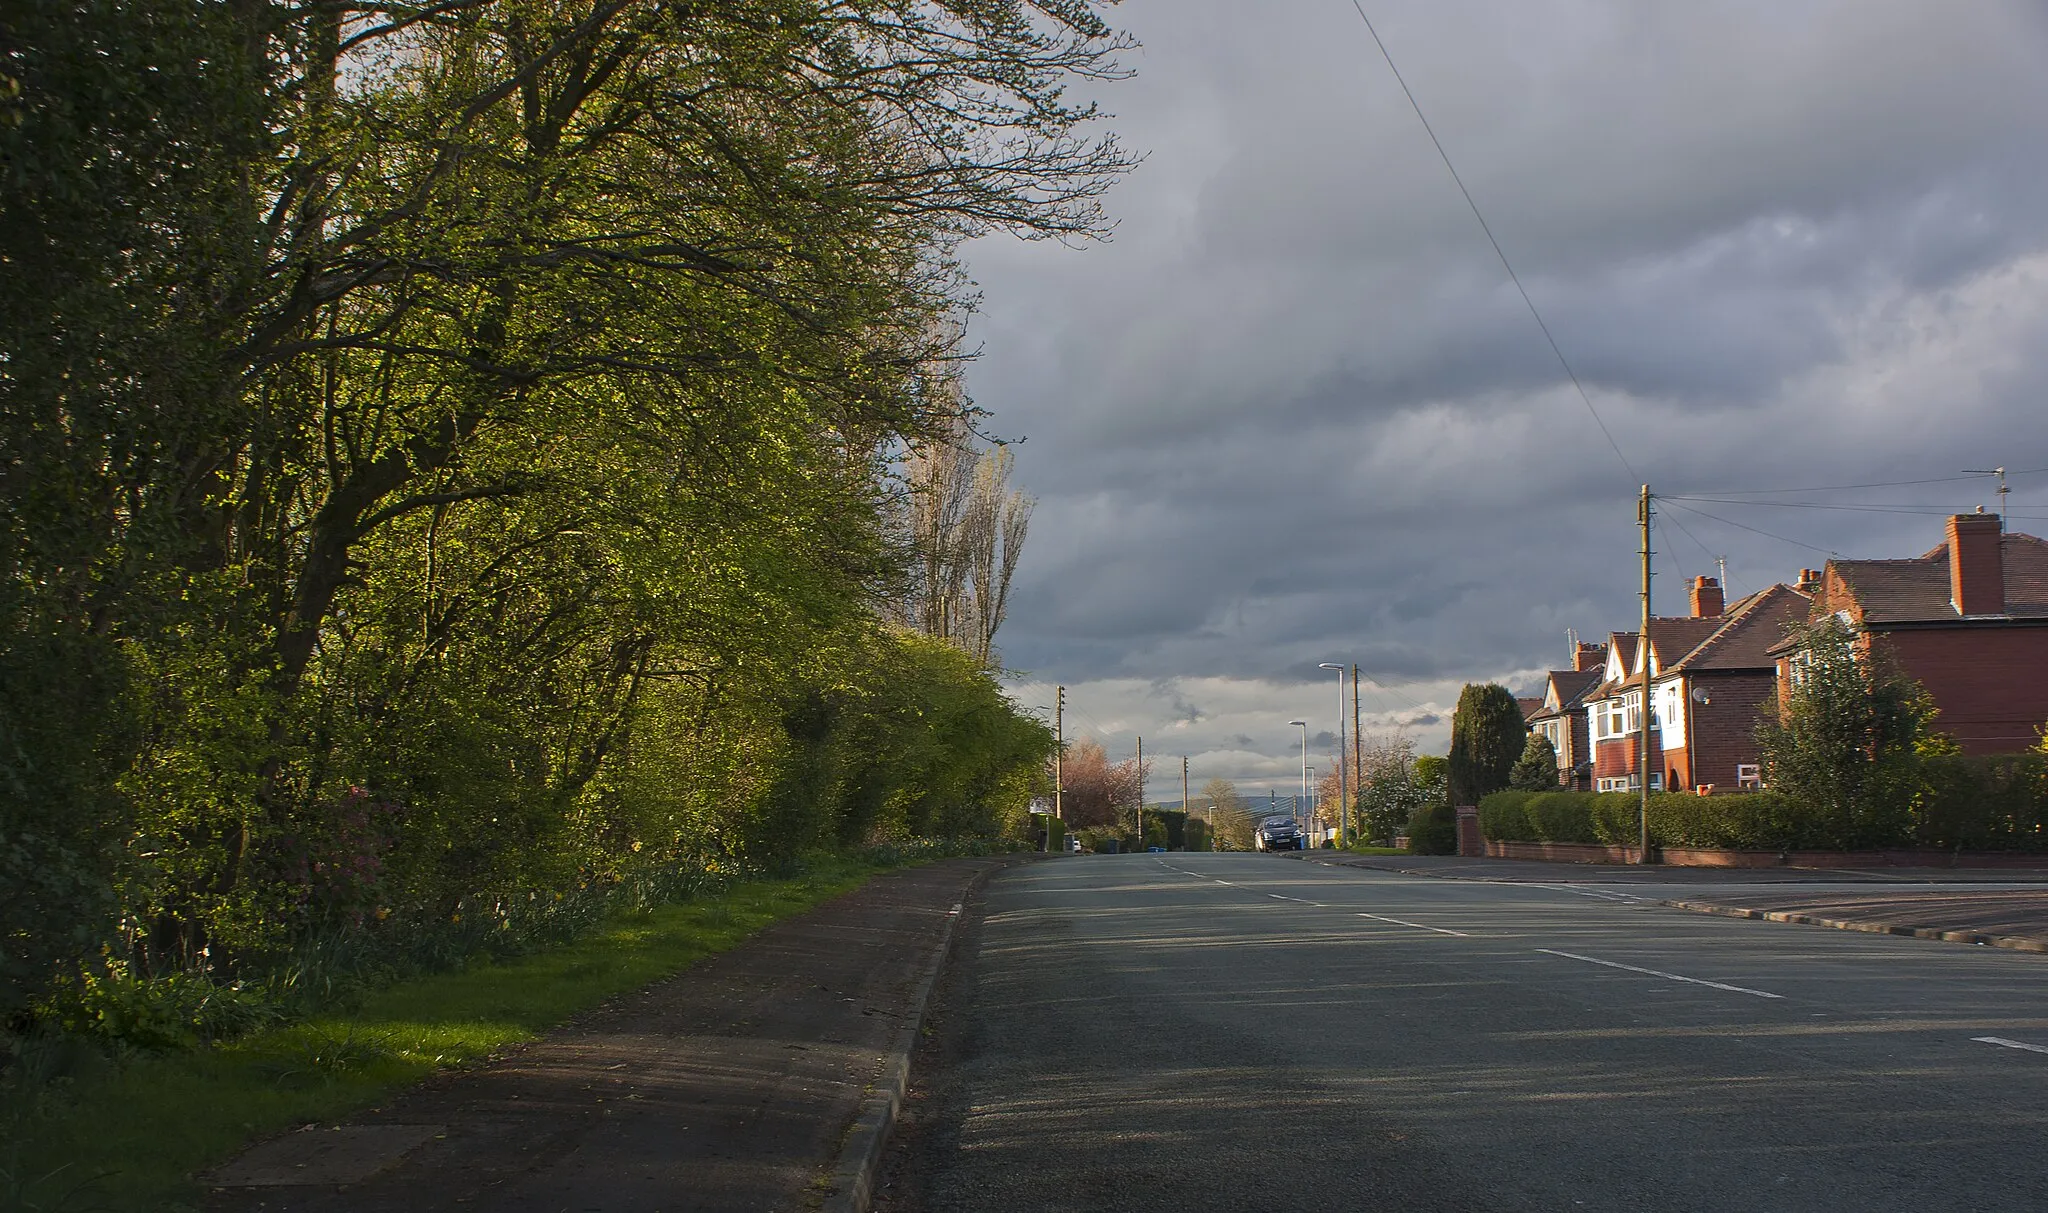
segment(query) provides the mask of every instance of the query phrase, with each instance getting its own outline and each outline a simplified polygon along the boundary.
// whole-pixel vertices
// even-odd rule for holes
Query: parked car
[[[1255,834],[1255,848],[1262,851],[1300,850],[1304,848],[1305,842],[1295,822],[1288,818],[1269,818],[1261,824]]]

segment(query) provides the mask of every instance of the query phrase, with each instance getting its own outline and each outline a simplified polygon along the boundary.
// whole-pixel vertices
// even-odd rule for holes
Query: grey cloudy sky
[[[1301,760],[1291,717],[1333,730],[1337,690],[1320,660],[1363,664],[1368,730],[1400,728],[1440,752],[1460,684],[1495,679],[1523,689],[1565,658],[1566,627],[1596,639],[1635,616],[1634,492],[1697,496],[1952,477],[1967,468],[2048,469],[2048,154],[2048,5],[2020,0],[1735,0],[1663,6],[1624,0],[1377,0],[1366,8],[1620,449],[1617,455],[1562,372],[1348,0],[1127,0],[1110,14],[1143,42],[1133,79],[1102,90],[1115,130],[1150,159],[1110,197],[1117,238],[1082,250],[994,239],[969,245],[967,262],[985,294],[969,388],[1018,448],[1017,481],[1041,500],[1001,641],[1022,703],[1049,704],[1054,681],[1069,686],[1069,735],[1096,735],[1116,757],[1142,732],[1149,755],[1192,755],[1196,783],[1217,775],[1284,790]],[[1940,540],[1941,513],[1997,504],[1986,478],[1852,490],[1757,494],[1804,508],[1671,501],[1659,537],[1662,606],[1725,555],[1733,594],[1761,588],[1827,558],[1916,555]],[[2048,534],[2048,472],[2013,479],[2014,528]]]

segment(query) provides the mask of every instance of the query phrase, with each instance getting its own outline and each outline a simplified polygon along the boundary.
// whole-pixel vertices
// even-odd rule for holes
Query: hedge
[[[1945,850],[2048,852],[2048,755],[2028,753],[1985,757],[1931,756],[1921,758],[1905,826],[1872,845]],[[1839,848],[1841,824],[1823,811],[1769,791],[1715,796],[1654,792],[1649,797],[1649,830],[1653,845],[1688,848],[1755,850]],[[1480,804],[1481,831],[1488,840],[1629,845],[1637,843],[1639,794],[1505,790],[1485,797]]]
[[[1768,792],[1704,797],[1692,794],[1653,792],[1649,799],[1650,836],[1654,845],[1695,848],[1770,849],[1815,845],[1785,798]],[[1490,840],[1585,844],[1634,845],[1639,841],[1639,795],[1634,793],[1534,792],[1509,790],[1485,798],[1480,805],[1482,834]]]

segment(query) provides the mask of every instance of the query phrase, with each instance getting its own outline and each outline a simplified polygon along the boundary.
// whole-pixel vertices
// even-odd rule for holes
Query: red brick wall
[[[1939,710],[1934,729],[1955,737],[1965,753],[1980,754],[2020,751],[2037,744],[2043,724],[2048,722],[2048,628],[1964,624],[1958,627],[1884,632],[1879,646],[1897,662],[1902,671],[1925,686]]]
[[[1595,742],[1595,779],[1625,776],[1636,771],[1640,752],[1639,735],[1631,734],[1624,737],[1605,739]],[[1659,734],[1653,731],[1651,741],[1651,770],[1661,772],[1664,768],[1664,757]]]
[[[1760,762],[1754,732],[1765,705],[1775,703],[1776,680],[1773,674],[1701,674],[1692,675],[1690,684],[1703,689],[1710,701],[1704,704],[1692,699],[1688,704],[1692,737],[1689,749],[1690,767],[1684,787],[1713,783],[1718,791],[1733,791],[1736,787],[1738,765]]]
[[[2005,593],[2002,566],[2001,522],[1998,515],[1953,515],[1946,524],[1952,604],[1962,613],[1968,615],[2002,614],[2005,610]]]

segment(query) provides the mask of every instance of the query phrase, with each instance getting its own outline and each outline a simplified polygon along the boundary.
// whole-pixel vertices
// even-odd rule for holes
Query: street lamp
[[[1340,794],[1340,828],[1338,838],[1338,847],[1348,846],[1349,831],[1350,803],[1346,757],[1346,731],[1344,713],[1345,691],[1345,666],[1334,663],[1319,663],[1319,668],[1335,670],[1337,674],[1338,708],[1337,718],[1339,723],[1337,753],[1339,770]]]
[[[1308,828],[1306,832],[1309,839],[1313,842],[1315,833],[1319,826],[1319,806],[1320,788],[1316,778],[1318,769],[1312,766],[1308,770],[1310,789],[1306,817]]]
[[[1301,792],[1296,805],[1296,816],[1300,816],[1301,806],[1308,800],[1308,742],[1307,723],[1302,720],[1291,720],[1288,724],[1300,727],[1302,731],[1302,759]]]

